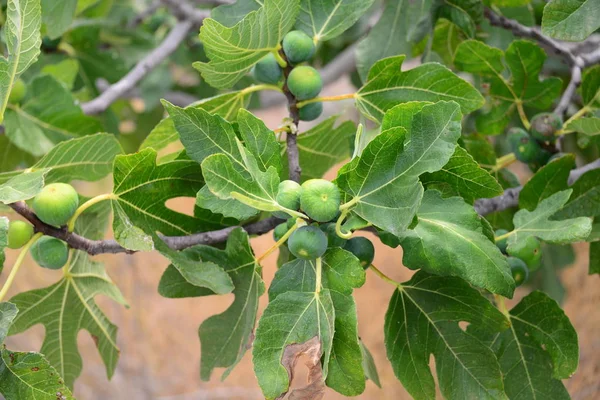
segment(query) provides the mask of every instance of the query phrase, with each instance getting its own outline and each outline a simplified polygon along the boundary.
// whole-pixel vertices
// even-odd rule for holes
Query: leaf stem
[[[494,173],[508,166],[513,163],[517,160],[516,156],[513,152],[503,156],[497,159],[496,164],[490,171],[490,173]]]
[[[263,90],[271,90],[276,91],[282,93],[283,91],[279,86],[270,84],[259,84],[257,85],[252,85],[245,88],[240,91],[244,94],[247,94]]]
[[[566,130],[566,128],[569,124],[571,122],[581,117],[590,111],[590,110],[587,105],[583,107],[579,110],[579,111],[572,115],[568,120],[563,123],[563,128],[559,130],[555,133],[556,136],[560,136],[569,133],[574,132]]]
[[[507,233],[499,236],[495,237],[495,241],[497,242],[507,238],[514,234],[515,231],[511,231]]]
[[[19,270],[23,263],[25,257],[27,253],[31,247],[43,234],[40,232],[34,235],[25,245],[22,249],[9,275],[0,292],[0,302],[1,302],[10,288]]]
[[[319,102],[329,102],[338,101],[357,98],[356,97],[356,93],[350,93],[350,94],[331,96],[318,97],[307,100],[302,101],[297,103],[297,108],[301,108],[308,104]]]
[[[344,232],[342,230],[342,224],[350,211],[349,209],[343,209],[341,213],[336,222],[336,234],[340,237],[344,239],[350,239],[352,236],[352,231]]]
[[[293,226],[283,235],[279,241],[278,241],[260,256],[255,260],[259,263],[262,261],[282,245],[284,244],[294,231],[304,224],[304,222],[302,219],[298,218]]]
[[[315,292],[316,294],[320,293],[322,284],[322,259],[323,258],[319,257],[316,260],[316,273]]]
[[[285,59],[281,56],[279,52],[279,48],[275,50],[274,50],[271,52],[274,56],[277,62],[281,68],[286,68],[288,65]]]
[[[516,102],[518,113],[522,123],[526,130],[530,130],[530,123],[525,113],[522,102],[518,99]]]
[[[102,201],[114,199],[116,196],[112,193],[108,193],[101,195],[97,196],[90,199],[80,206],[78,208],[70,219],[67,224],[67,228],[69,232],[74,231],[75,223],[79,216],[89,208],[94,205]]]
[[[497,305],[499,311],[503,313],[508,319],[510,322],[510,315],[508,310],[505,304],[505,297],[504,297],[500,295],[494,294],[494,298]]]
[[[371,264],[369,267],[373,272],[386,282],[391,284],[399,288],[402,288],[402,284],[396,281],[389,277],[376,267],[375,265]]]

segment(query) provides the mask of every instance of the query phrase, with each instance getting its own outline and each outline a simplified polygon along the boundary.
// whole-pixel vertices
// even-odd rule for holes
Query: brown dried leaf
[[[304,387],[293,390],[288,397],[289,400],[320,400],[324,397],[325,387],[322,368],[320,361],[321,357],[321,343],[319,337],[315,336],[307,342],[299,344],[288,345],[285,350],[281,362],[288,372],[290,385],[294,378],[294,372],[297,363],[300,357],[306,356],[306,362],[305,364],[309,371],[308,378],[308,384]],[[284,393],[277,399],[281,399],[286,395]]]

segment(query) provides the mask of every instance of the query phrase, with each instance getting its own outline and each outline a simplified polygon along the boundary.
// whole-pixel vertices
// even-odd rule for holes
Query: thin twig
[[[144,9],[131,20],[126,26],[130,29],[136,28],[140,24],[147,18],[151,16],[160,8],[162,4],[161,0],[154,0],[148,7]]]
[[[193,25],[192,20],[185,20],[180,22],[174,27],[161,44],[140,61],[131,71],[120,80],[111,86],[99,96],[92,101],[82,104],[82,109],[85,114],[91,115],[104,112],[111,104],[137,85],[146,75],[161,63],[174,52],[187,35]]]
[[[519,202],[519,195],[524,186],[519,186],[519,187],[507,189],[502,195],[488,199],[480,199],[476,201],[474,207],[478,214],[483,216],[498,211],[502,211],[512,207],[518,206]],[[570,173],[568,183],[572,184],[584,174],[589,171],[600,168],[600,159],[572,171]]]

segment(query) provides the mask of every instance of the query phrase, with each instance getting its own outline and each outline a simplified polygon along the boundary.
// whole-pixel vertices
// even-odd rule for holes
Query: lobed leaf
[[[447,163],[454,152],[456,143],[461,133],[461,112],[458,104],[453,102],[440,102],[433,104],[422,102],[412,102],[396,106],[386,113],[382,127],[382,133],[367,145],[361,156],[356,158],[340,170],[337,180],[338,186],[352,199],[341,207],[351,207],[356,214],[380,228],[397,235],[401,234],[413,220],[423,195],[423,187],[419,180],[419,176],[427,172],[434,172],[440,169]]]
[[[519,195],[519,208],[526,209],[532,211],[538,206],[541,201],[558,192],[568,188],[568,180],[570,171],[575,167],[575,155],[569,154],[553,160],[540,169],[524,186]]]
[[[484,234],[481,221],[474,209],[458,197],[442,198],[438,191],[426,191],[417,214],[418,222],[414,228],[407,230],[400,238],[400,244],[404,251],[403,262],[408,268],[421,269],[429,273],[445,276],[457,276],[476,286],[512,299],[515,286],[506,258],[492,241]]]
[[[543,34],[560,40],[571,41],[582,41],[600,27],[600,9],[596,0],[551,0],[544,8],[541,26]]]
[[[600,170],[596,169],[585,173],[571,186],[572,192],[568,202],[552,217],[556,219],[564,219],[578,217],[593,217],[600,216],[600,211],[598,204],[600,201],[600,185],[597,183],[600,182]]]
[[[510,312],[509,316],[511,324],[510,328],[501,333],[492,336],[481,335],[477,332],[473,332],[488,344],[496,354],[503,374],[505,391],[509,399],[537,399],[541,398],[566,399],[571,398],[560,380],[571,376],[577,368],[579,353],[577,335],[569,320],[557,303],[542,292],[536,291],[523,298]]]
[[[441,101],[456,101],[464,113],[469,113],[483,106],[484,100],[480,93],[467,82],[461,79],[446,67],[436,63],[426,63],[407,71],[401,71],[401,66],[406,56],[397,56],[379,60],[371,67],[367,81],[356,94],[356,104],[360,111],[368,118],[380,123],[386,112],[399,103],[418,101],[436,102]]]
[[[203,77],[211,86],[222,89],[231,87],[243,77],[258,61],[271,52],[278,51],[283,36],[290,30],[295,22],[299,7],[299,0],[265,0],[260,8],[247,14],[234,26],[228,27],[210,18],[204,20],[200,33],[200,39],[204,45],[204,49],[210,61],[207,63],[197,62],[193,66],[200,71]]]
[[[508,321],[496,308],[477,291],[459,278],[433,276],[421,271],[415,274],[412,279],[395,290],[385,317],[384,333],[387,356],[391,362],[395,374],[412,397],[419,399],[433,399],[436,394],[435,381],[429,368],[430,354],[434,356],[439,386],[443,397],[447,399],[505,399],[501,370],[491,349],[470,334],[459,327],[459,322],[467,322],[486,332],[495,332],[505,330],[508,326]]]

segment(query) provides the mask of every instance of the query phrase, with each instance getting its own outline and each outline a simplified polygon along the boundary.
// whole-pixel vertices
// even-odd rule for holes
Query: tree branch
[[[188,19],[180,22],[174,27],[161,44],[140,61],[131,71],[120,80],[111,86],[99,96],[91,101],[84,103],[81,107],[84,113],[90,115],[104,112],[111,104],[133,88],[150,72],[174,52],[187,35],[194,24],[194,21]]]
[[[154,0],[151,4],[144,9],[131,20],[127,25],[128,28],[132,29],[136,27],[140,24],[147,18],[154,14],[160,7],[162,5],[161,0]]]
[[[301,174],[301,169],[299,161],[299,152],[297,144],[297,134],[299,122],[299,111],[297,105],[297,100],[293,94],[289,90],[287,83],[288,78],[293,68],[282,50],[279,51],[280,55],[287,62],[287,66],[283,70],[285,81],[284,80],[283,92],[287,99],[290,118],[292,119],[294,126],[293,132],[288,132],[286,135],[286,150],[288,157],[289,178],[296,182],[300,182]]]
[[[518,186],[520,187],[506,189],[502,195],[493,198],[476,200],[474,207],[477,213],[483,216],[498,211],[502,211],[509,208],[518,206],[520,193],[524,186]],[[571,185],[584,174],[589,171],[600,168],[600,160],[595,161],[570,172],[568,183]]]

